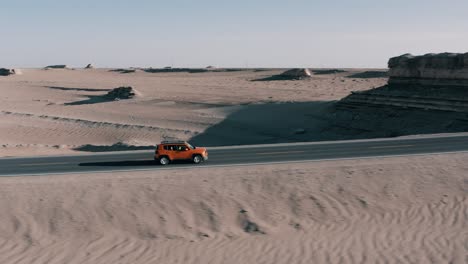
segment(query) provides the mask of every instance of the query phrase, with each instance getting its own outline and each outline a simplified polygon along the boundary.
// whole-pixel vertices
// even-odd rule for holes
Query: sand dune
[[[229,168],[198,169],[128,173],[40,177],[0,178],[0,263],[430,263],[465,263],[468,252],[467,241],[468,184],[466,154],[421,157],[374,159],[351,161],[237,167]]]

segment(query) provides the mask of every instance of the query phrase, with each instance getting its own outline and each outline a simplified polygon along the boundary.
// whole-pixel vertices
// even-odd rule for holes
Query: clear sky
[[[462,0],[295,0],[228,0],[151,0],[0,0],[0,67],[41,67],[52,64],[66,64],[77,67],[92,63],[98,67],[161,67],[171,65],[175,67],[204,67],[209,65],[227,67],[385,67],[389,57],[406,53],[421,54],[433,52],[468,52],[468,0]]]

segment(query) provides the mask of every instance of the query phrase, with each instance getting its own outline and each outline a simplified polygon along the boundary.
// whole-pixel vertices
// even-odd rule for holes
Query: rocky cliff
[[[439,54],[428,54],[421,56],[415,56],[408,54],[392,58],[388,61],[389,71],[389,80],[387,85],[360,92],[354,92],[336,103],[332,121],[335,127],[345,128],[349,131],[356,131],[356,137],[388,137],[419,134],[464,132],[468,131],[468,53],[461,54],[451,53],[443,53]]]
[[[441,53],[439,54],[428,54],[420,56],[414,56],[410,54],[406,54],[396,57],[391,58],[388,63],[389,71],[389,84],[415,84],[437,86],[468,86],[468,53]]]

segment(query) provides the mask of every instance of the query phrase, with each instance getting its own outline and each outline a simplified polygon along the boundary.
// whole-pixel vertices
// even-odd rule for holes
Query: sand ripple
[[[466,154],[416,158],[394,158],[381,161],[347,161],[340,164],[324,163],[277,165],[223,169],[199,169],[192,171],[155,172],[69,176],[0,179],[0,263],[466,263],[468,251],[468,199],[466,191]]]

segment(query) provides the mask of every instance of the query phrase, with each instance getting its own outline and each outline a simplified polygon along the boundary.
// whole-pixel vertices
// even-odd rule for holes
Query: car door
[[[186,160],[191,158],[190,156],[190,152],[185,145],[176,145],[176,153],[177,159]]]
[[[180,159],[179,154],[180,153],[176,150],[178,149],[176,145],[169,145],[168,148],[169,155],[171,160],[176,160]]]

